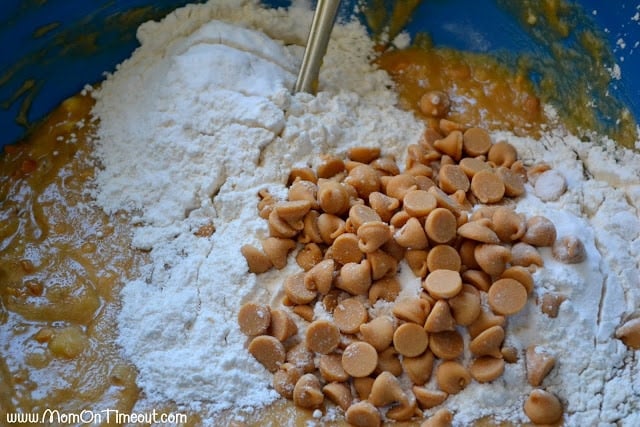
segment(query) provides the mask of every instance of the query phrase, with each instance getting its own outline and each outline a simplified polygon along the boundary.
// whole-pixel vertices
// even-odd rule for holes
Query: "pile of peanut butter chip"
[[[557,240],[555,225],[543,216],[526,217],[515,211],[513,199],[524,193],[526,183],[549,169],[539,165],[527,167],[518,159],[516,149],[506,141],[494,142],[486,130],[476,127],[465,129],[457,123],[442,119],[438,129],[428,128],[420,142],[409,145],[403,173],[394,158],[382,155],[380,148],[358,147],[350,148],[345,159],[325,154],[316,167],[293,168],[290,175],[287,200],[277,200],[267,190],[260,191],[259,215],[268,221],[269,235],[258,248],[247,244],[241,249],[253,274],[286,267],[291,251],[302,271],[284,280],[282,309],[252,302],[242,305],[238,315],[240,330],[249,337],[248,351],[273,374],[273,388],[300,408],[324,410],[326,399],[343,409],[347,423],[358,426],[376,426],[387,420],[423,419],[423,411],[441,406],[450,394],[460,393],[470,382],[488,383],[502,376],[506,363],[515,363],[520,356],[515,348],[504,345],[507,319],[524,308],[535,285],[531,273],[544,265],[537,247],[550,246],[563,262],[580,262],[585,253],[578,238]],[[562,418],[562,406],[556,395],[536,387],[524,404],[524,411],[533,423],[554,423]],[[527,363],[529,381],[537,387],[553,367],[554,359],[531,351]],[[402,287],[397,275],[404,262],[421,281],[422,289],[414,295],[399,297]],[[422,426],[450,426],[454,415],[442,406]],[[380,301],[392,306],[390,310],[377,310]]]

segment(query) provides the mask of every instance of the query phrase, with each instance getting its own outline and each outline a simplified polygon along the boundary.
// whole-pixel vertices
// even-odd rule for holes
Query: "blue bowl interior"
[[[140,23],[150,19],[159,19],[173,9],[195,1],[183,0],[122,0],[118,1],[96,0],[73,1],[69,0],[5,0],[0,3],[0,43],[3,47],[0,66],[0,146],[17,141],[23,136],[28,125],[40,119],[64,99],[81,90],[84,85],[98,82],[103,78],[104,72],[113,71],[116,64],[128,57],[137,45],[135,30]],[[424,0],[405,29],[412,35],[427,31],[436,46],[446,46],[477,52],[507,52],[513,54],[532,52],[536,55],[548,54],[535,36],[526,30],[501,3],[507,0]],[[618,1],[615,6],[603,6],[601,0],[581,0],[580,26],[592,26],[606,39],[621,70],[622,79],[611,81],[610,92],[628,106],[636,118],[640,116],[640,79],[635,78],[640,70],[640,57],[637,52],[640,39],[640,5],[634,5],[628,0]],[[353,1],[344,0],[342,7],[343,17],[352,10]],[[267,4],[277,7],[289,5],[288,0],[269,0]]]

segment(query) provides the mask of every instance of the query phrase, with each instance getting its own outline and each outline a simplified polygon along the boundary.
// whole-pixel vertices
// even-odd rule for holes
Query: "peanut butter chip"
[[[266,335],[261,335],[254,338],[250,343],[248,349],[251,354],[268,370],[271,372],[275,372],[282,363],[284,363],[286,354],[283,344],[279,340],[274,337]]]
[[[495,203],[500,201],[503,197],[505,193],[505,186],[503,180],[497,173],[492,170],[486,169],[478,172],[474,175],[471,181],[471,190],[474,196],[482,203]]]
[[[381,250],[377,250],[367,254],[367,260],[369,261],[371,269],[371,276],[373,281],[390,276],[395,276],[399,262],[392,256]]]
[[[457,295],[462,289],[462,280],[459,272],[450,270],[441,269],[430,272],[427,276],[423,284],[423,286],[432,297],[439,299],[451,298]]]
[[[490,382],[500,377],[504,371],[505,367],[505,363],[503,359],[489,356],[483,356],[474,360],[471,364],[469,368],[471,376],[477,381],[482,383],[486,382]]]
[[[478,172],[485,169],[491,169],[491,166],[483,160],[479,158],[469,157],[461,159],[459,165],[462,170],[467,176],[467,177],[471,178]]]
[[[446,331],[451,330],[455,330],[456,323],[451,313],[450,308],[446,301],[442,300],[437,300],[430,312],[424,325],[425,330],[430,333]]]
[[[407,298],[396,302],[392,310],[393,313],[397,318],[405,321],[423,325],[430,309],[430,303],[422,298],[414,297],[412,298]]]
[[[367,321],[368,315],[366,308],[358,299],[353,298],[349,298],[340,302],[333,312],[334,321],[342,333],[353,334],[359,331],[361,325]]]
[[[347,212],[349,208],[350,197],[344,185],[335,181],[329,180],[323,180],[318,183],[317,198],[319,206],[325,213],[340,215]]]
[[[413,384],[422,385],[426,383],[431,378],[435,358],[433,353],[427,349],[422,355],[415,357],[403,357],[402,364],[404,371],[412,382]]]
[[[356,146],[358,147],[353,147],[348,150],[347,155],[349,159],[358,162],[367,164],[379,158],[382,150],[378,147],[372,147]]]
[[[357,237],[359,238],[358,245],[359,250],[365,253],[370,253],[375,251],[378,249],[390,239],[392,234],[389,225],[381,221],[369,221],[360,226],[357,231]]]
[[[514,146],[506,142],[499,142],[492,145],[489,151],[487,156],[489,161],[498,166],[510,167],[517,159],[517,152]]]
[[[264,253],[254,246],[250,245],[243,245],[241,249],[241,253],[245,258],[247,262],[250,272],[257,274],[263,273],[269,270],[273,265],[269,259]]]
[[[640,349],[640,318],[636,318],[627,321],[618,328],[615,333],[616,338],[622,340],[625,345],[632,349]]]
[[[378,354],[376,350],[370,343],[359,341],[348,345],[343,352],[342,357],[342,366],[348,374],[356,378],[369,376],[373,372],[378,364]]]
[[[307,243],[296,255],[296,261],[301,268],[305,271],[310,270],[314,266],[323,260],[323,256],[322,249],[315,243]]]
[[[325,320],[316,320],[307,327],[306,338],[307,347],[312,351],[323,354],[328,354],[338,347],[341,337],[338,327],[332,322]]]
[[[274,374],[273,381],[273,387],[280,395],[288,399],[293,399],[293,391],[296,383],[303,374],[303,370],[290,363],[283,363],[280,367]]]
[[[455,130],[450,132],[446,137],[435,141],[433,145],[437,150],[449,156],[455,160],[455,161],[459,161],[462,155],[463,143],[463,134],[459,130]]]
[[[557,233],[554,224],[547,218],[543,216],[532,216],[527,221],[527,229],[521,240],[524,242],[534,246],[552,246],[556,239]]]
[[[360,332],[363,339],[374,347],[378,351],[383,351],[391,345],[393,338],[394,327],[393,320],[388,316],[379,316],[367,323],[360,326]]]
[[[377,408],[367,401],[363,400],[352,405],[345,411],[345,420],[351,425],[358,427],[379,427],[381,424],[381,416]]]
[[[524,404],[524,412],[534,424],[554,424],[558,422],[562,419],[562,405],[557,397],[552,393],[539,389],[535,389],[530,394]]]
[[[386,371],[396,376],[400,376],[403,372],[402,365],[399,358],[399,354],[393,347],[389,347],[378,354],[378,364],[375,371],[379,372]]]
[[[428,215],[425,224],[425,228],[427,236],[436,243],[443,244],[452,240],[456,237],[457,227],[457,222],[455,216],[450,210],[443,208],[436,208]]]
[[[320,373],[324,379],[328,382],[334,382],[332,381],[343,382],[349,380],[349,375],[345,371],[342,365],[341,360],[341,356],[336,354],[332,354],[328,355],[326,354],[321,356],[318,365]]]
[[[419,189],[418,188],[417,182],[414,176],[404,173],[406,174],[400,174],[389,178],[386,184],[385,189],[386,194],[390,197],[394,198],[398,200],[403,200],[406,194],[410,191]]]
[[[306,304],[314,300],[317,294],[314,290],[309,290],[305,284],[305,273],[297,273],[286,278],[284,284],[284,290],[286,295],[293,304]]]
[[[441,359],[455,359],[461,355],[462,355],[464,348],[463,337],[456,331],[443,331],[445,332],[432,333],[429,337],[429,347],[435,356]]]
[[[507,248],[503,246],[494,244],[478,244],[474,250],[474,256],[476,261],[484,272],[491,276],[500,276],[505,270],[508,262],[511,261],[511,251]]]
[[[490,309],[481,308],[480,314],[467,328],[471,337],[474,338],[478,336],[483,332],[495,326],[504,326],[506,317],[494,314]]]
[[[374,192],[369,195],[369,204],[380,217],[382,221],[388,222],[391,218],[400,205],[400,201],[399,200],[382,193],[378,192]]]
[[[453,414],[445,408],[440,409],[433,415],[423,422],[420,427],[451,427],[453,419]]]
[[[488,299],[490,307],[495,313],[503,315],[511,315],[517,313],[525,306],[527,299],[527,292],[524,286],[516,280],[507,278],[505,279],[500,279],[493,283],[490,288],[488,294]]]
[[[293,401],[296,406],[307,409],[314,409],[320,407],[324,400],[324,394],[322,393],[320,381],[314,374],[309,373],[301,376],[299,380],[296,383],[293,393]]]
[[[262,247],[265,254],[272,263],[275,268],[280,269],[284,268],[287,263],[287,257],[290,251],[291,251],[297,246],[294,240],[272,237],[270,237],[262,241]]]
[[[448,300],[453,316],[457,324],[465,326],[469,325],[477,319],[481,311],[481,302],[480,295],[477,289],[471,285],[464,284],[461,292],[454,297]]]
[[[519,174],[513,170],[505,167],[497,167],[496,172],[500,177],[504,183],[505,187],[505,195],[508,197],[517,197],[525,193],[524,181],[523,177]]]
[[[358,196],[366,200],[372,192],[376,192],[380,190],[380,185],[381,185],[378,173],[370,165],[358,165],[350,171],[345,181],[347,184],[351,185],[356,189]]]
[[[344,383],[333,382],[324,386],[322,390],[324,394],[327,398],[333,402],[343,410],[346,411],[351,404],[352,400],[352,396],[350,387]]]
[[[338,157],[326,155],[322,157],[321,162],[316,169],[318,178],[330,178],[344,171],[345,169],[344,161]]]
[[[437,245],[428,252],[427,261],[427,266],[429,271],[435,271],[440,269],[456,271],[460,271],[461,267],[461,261],[459,253],[454,247],[447,245]]]
[[[581,240],[575,236],[565,236],[555,241],[552,247],[552,254],[555,259],[564,263],[569,264],[581,263],[587,258],[586,250]]]
[[[445,361],[439,365],[436,370],[436,378],[438,386],[441,390],[449,394],[456,394],[465,388],[471,381],[471,376],[465,367],[460,363],[453,361]]]
[[[331,257],[340,264],[354,263],[358,263],[363,259],[364,255],[359,248],[359,240],[357,235],[352,233],[343,233],[335,239],[331,247]]]
[[[501,357],[500,349],[499,348],[503,341],[505,336],[504,329],[500,326],[492,326],[479,334],[470,342],[469,347],[470,351],[477,356],[490,355],[496,357]]]
[[[488,152],[492,145],[491,137],[485,129],[474,127],[466,130],[463,135],[463,149],[468,156],[473,157],[484,155]]]
[[[511,253],[511,264],[517,266],[527,267],[534,266],[542,267],[544,263],[541,255],[535,247],[523,242],[519,242],[512,246]]]
[[[348,263],[342,266],[340,273],[336,281],[336,287],[346,291],[353,295],[365,295],[367,294],[372,283],[370,263],[366,259],[359,263]]]
[[[407,398],[401,387],[399,380],[394,375],[387,371],[384,371],[378,375],[374,381],[368,400],[374,405],[378,407],[384,406],[393,403],[406,403]]]
[[[422,190],[413,190],[406,193],[403,200],[403,206],[409,215],[416,217],[420,217],[428,215],[431,211],[437,207],[437,202],[434,196],[426,191]]]
[[[271,322],[271,311],[268,306],[254,303],[245,303],[240,309],[238,313],[238,323],[241,331],[248,336],[252,336],[265,334]]]
[[[326,259],[313,266],[304,276],[304,284],[306,288],[312,291],[316,290],[323,295],[327,294],[330,290],[332,285],[335,266],[335,262],[331,259]]]
[[[396,350],[404,356],[413,357],[420,355],[426,350],[429,342],[429,337],[423,327],[414,323],[406,323],[399,326],[394,333],[393,338],[393,343]]]
[[[270,334],[282,342],[283,342],[293,335],[297,334],[298,330],[297,325],[286,311],[279,309],[271,309],[271,319]]]
[[[440,390],[430,390],[424,387],[414,386],[412,390],[421,408],[425,409],[429,409],[439,405],[443,403],[446,399],[448,397],[448,393]]]
[[[381,219],[377,212],[370,207],[360,204],[356,204],[350,208],[349,213],[349,219],[356,231],[363,224],[370,221],[381,221]]]
[[[500,242],[500,240],[496,233],[490,228],[490,221],[486,220],[478,220],[469,222],[460,226],[457,231],[459,235],[468,239],[480,242],[496,244]]]
[[[469,179],[463,170],[457,165],[443,165],[440,169],[438,175],[438,180],[440,188],[447,193],[451,194],[459,190],[465,192],[469,189],[470,185]]]

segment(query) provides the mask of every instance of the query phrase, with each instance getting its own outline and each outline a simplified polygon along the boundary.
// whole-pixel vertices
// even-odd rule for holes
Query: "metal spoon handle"
[[[318,0],[307,42],[302,62],[294,90],[294,92],[298,92],[302,91],[310,93],[314,93],[316,88],[319,72],[327,47],[335,20],[340,0]]]

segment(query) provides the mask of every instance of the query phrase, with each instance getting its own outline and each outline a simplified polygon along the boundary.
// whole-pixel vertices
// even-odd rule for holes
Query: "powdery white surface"
[[[96,200],[109,212],[125,210],[137,213],[134,246],[150,251],[151,261],[140,278],[127,284],[123,291],[119,344],[139,369],[138,382],[148,403],[176,402],[179,406],[213,415],[223,410],[262,407],[278,397],[271,387],[271,376],[245,351],[245,338],[236,326],[236,312],[245,299],[272,300],[282,279],[298,268],[292,261],[286,269],[252,276],[239,252],[242,244],[257,242],[267,234],[266,223],[256,215],[257,190],[267,187],[275,194],[284,194],[284,184],[291,166],[314,163],[318,153],[343,153],[352,145],[380,146],[401,161],[406,145],[416,141],[423,128],[411,115],[396,109],[388,75],[369,66],[372,44],[359,24],[337,25],[322,69],[319,96],[290,95],[312,14],[304,6],[283,10],[262,9],[251,2],[224,0],[177,10],[162,21],[144,24],[137,32],[142,45],[96,92],[95,114],[101,121],[97,154],[103,166],[97,178]],[[640,425],[637,355],[611,336],[622,320],[637,312],[640,303],[638,254],[640,250],[640,157],[604,139],[585,144],[570,136],[551,132],[539,142],[498,133],[493,138],[511,141],[528,164],[545,160],[566,177],[568,191],[554,202],[541,202],[530,189],[516,207],[528,215],[543,214],[555,222],[559,235],[576,234],[584,241],[589,257],[579,265],[564,265],[553,260],[548,250],[543,251],[546,266],[535,275],[538,296],[548,289],[568,295],[556,319],[547,318],[533,302],[509,321],[507,343],[523,349],[534,343],[557,357],[558,363],[543,385],[561,398],[566,409],[565,425]],[[521,407],[528,391],[522,356],[517,364],[507,366],[504,376],[490,384],[473,384],[444,404],[455,413],[454,424],[463,426],[484,415],[519,422],[527,421]],[[418,290],[419,283],[405,267],[400,274],[407,295]],[[212,221],[217,231],[209,238],[195,237],[194,231]],[[372,309],[381,313],[390,309],[381,303]],[[329,413],[319,423],[337,415]]]
[[[107,212],[125,210],[137,213],[134,246],[150,251],[151,262],[140,279],[127,283],[122,293],[123,307],[119,317],[119,343],[139,370],[138,382],[149,402],[175,401],[180,406],[212,414],[229,408],[244,409],[268,404],[278,396],[271,388],[270,375],[245,350],[246,339],[236,326],[237,311],[244,299],[267,295],[280,284],[287,271],[267,273],[258,278],[250,273],[239,249],[245,243],[256,243],[266,232],[265,222],[257,216],[258,190],[267,187],[275,194],[282,194],[291,166],[316,160],[320,152],[344,153],[350,145],[383,146],[385,151],[401,156],[407,143],[417,141],[424,127],[409,114],[396,109],[389,76],[368,64],[373,45],[360,24],[339,25],[335,29],[321,76],[319,96],[290,95],[312,13],[302,6],[288,11],[263,9],[250,2],[223,1],[179,9],[161,22],[143,24],[138,33],[142,46],[97,90],[94,114],[100,118],[98,155],[103,167],[98,176],[96,199]],[[198,227],[212,221],[216,230],[211,239],[193,236]]]

